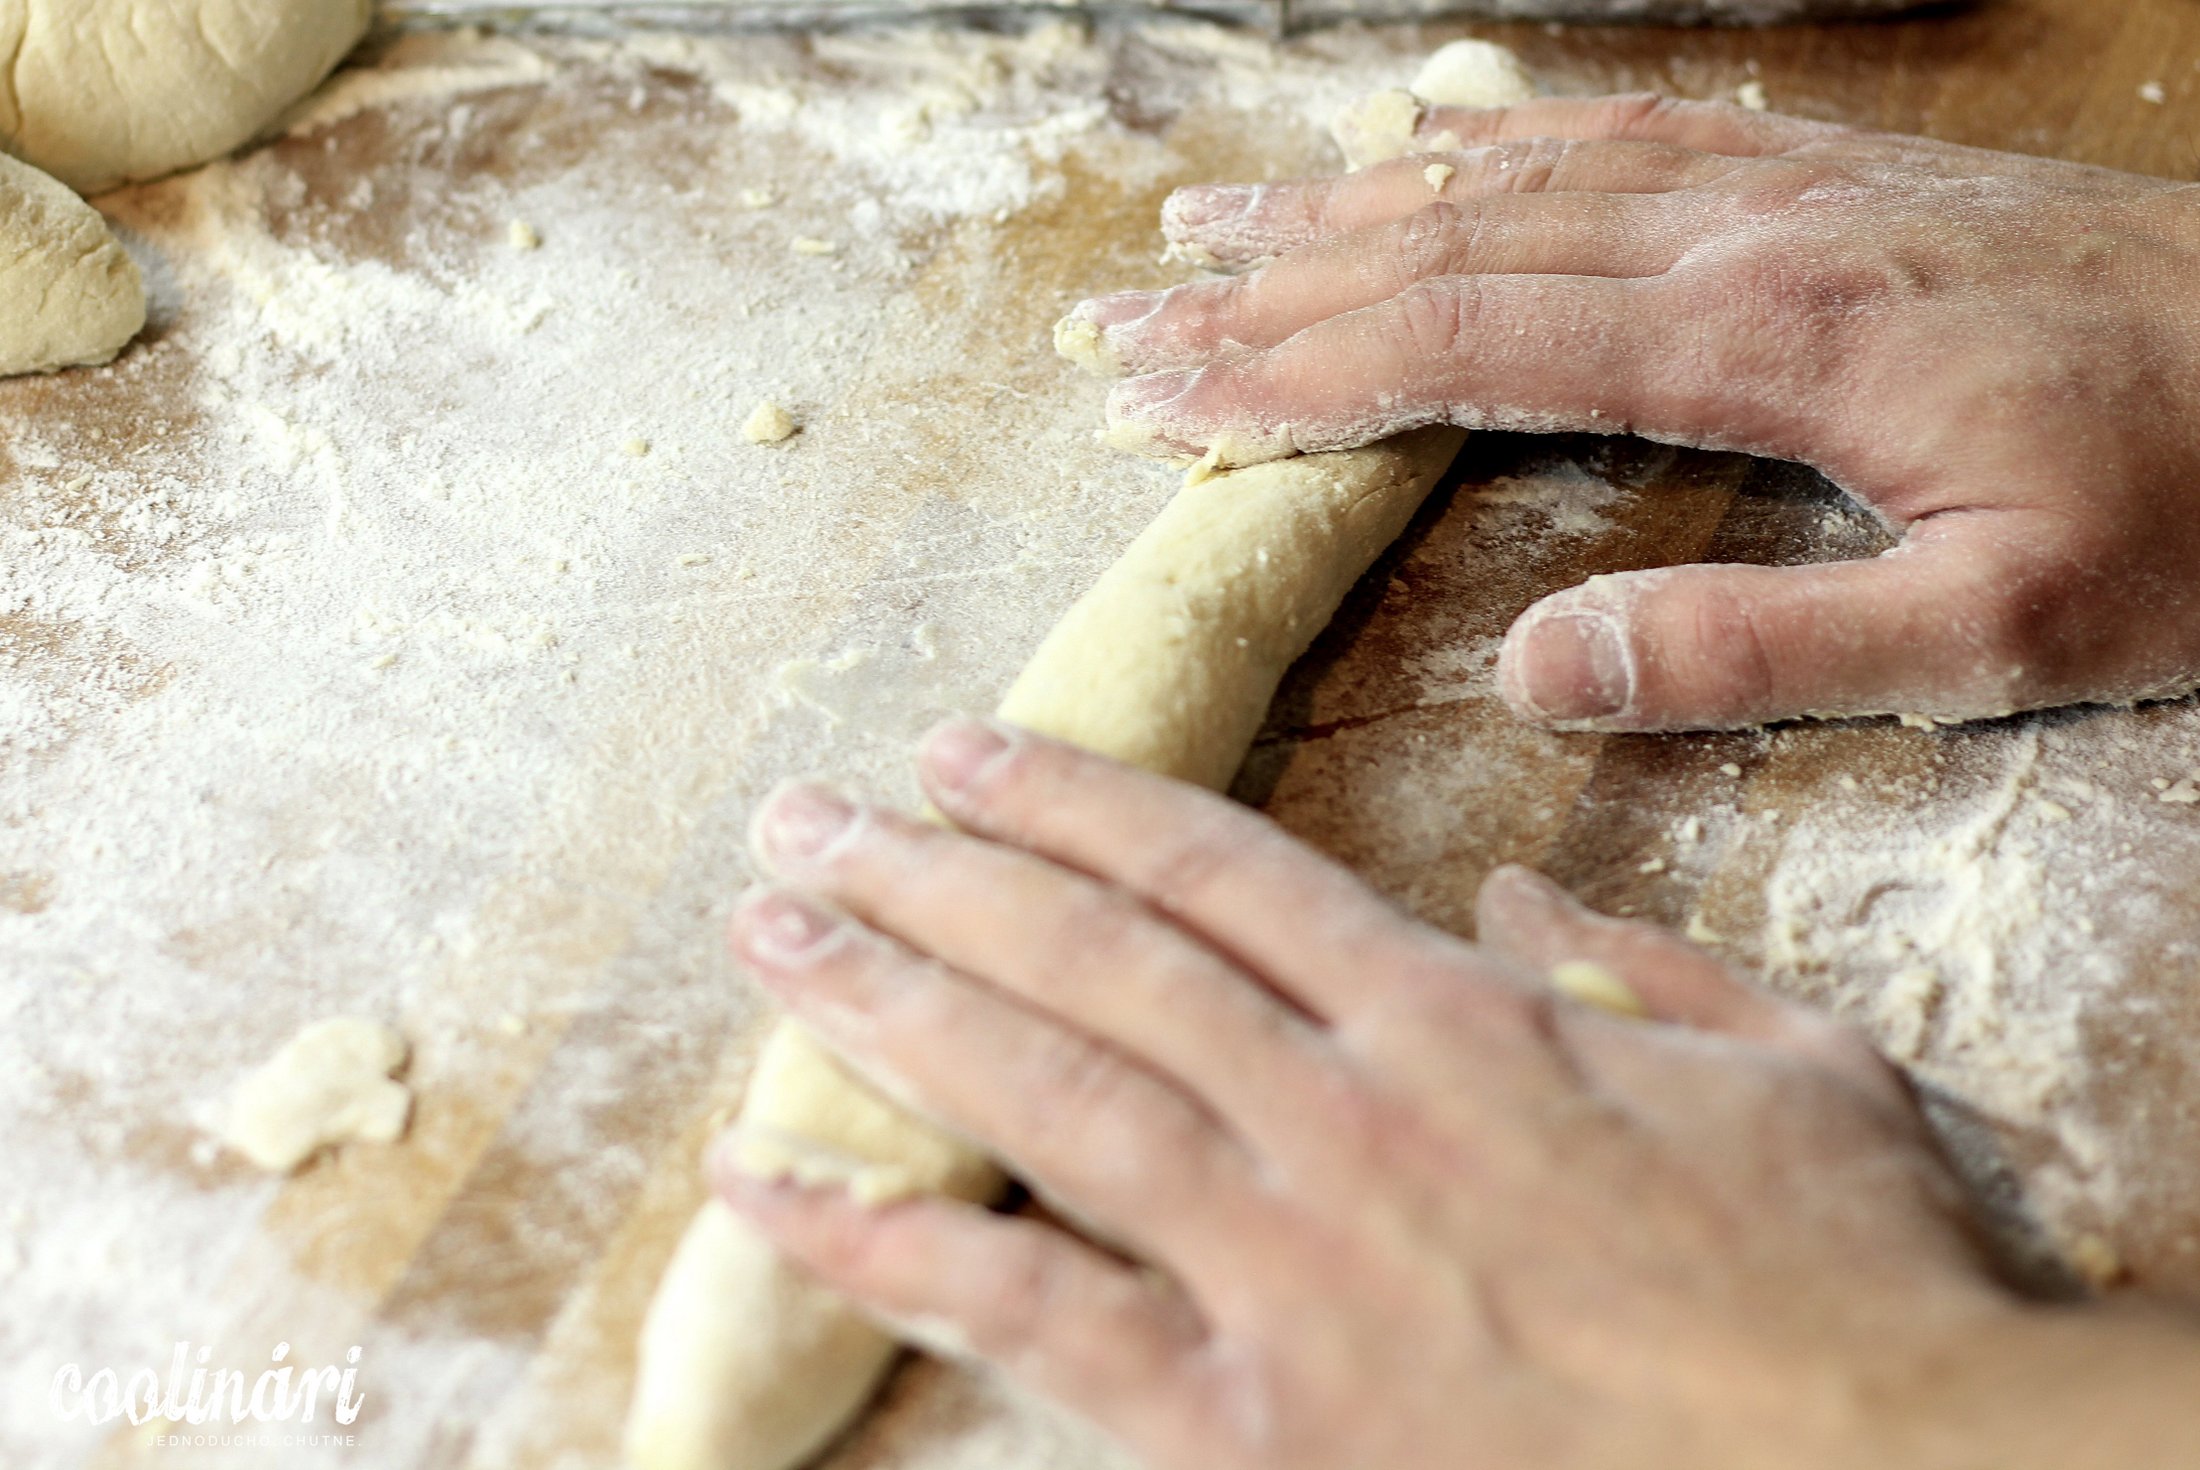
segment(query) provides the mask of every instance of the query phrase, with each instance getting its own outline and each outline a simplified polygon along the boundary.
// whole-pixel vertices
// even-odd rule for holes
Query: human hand
[[[1510,869],[1485,886],[1476,946],[1410,921],[1344,871],[1229,801],[1032,736],[969,720],[935,731],[922,762],[930,796],[962,833],[847,804],[814,786],[782,791],[758,814],[757,846],[781,882],[747,895],[732,925],[735,949],[803,1021],[894,1095],[997,1154],[1044,1198],[1144,1264],[1134,1264],[1042,1222],[924,1197],[875,1208],[718,1167],[718,1187],[801,1265],[926,1346],[976,1354],[1079,1411],[1163,1469],[1734,1470],[2056,1465],[2028,1456],[2056,1439],[2028,1420],[2046,1328],[1991,1280],[1965,1238],[1957,1193],[1897,1076],[1856,1033],[1741,984],[1708,956],[1652,928],[1590,916],[1544,880]],[[1631,990],[1650,1019],[1627,1019],[1556,996],[1543,979],[1565,962],[1590,962]]]
[[[1126,446],[1187,457],[1220,445],[1223,464],[1359,444],[1425,423],[1620,433],[1809,462],[1877,511],[1903,539],[1878,559],[1794,568],[1703,566],[1600,577],[1535,604],[1512,627],[1498,665],[1503,695],[1522,716],[1566,728],[1724,728],[1805,714],[1911,713],[1959,720],[2077,701],[2127,701],[2182,692],[2200,681],[2200,187],[1705,104],[1625,97],[1427,112],[1420,139],[1459,146],[1324,181],[1180,189],[1163,210],[1169,238],[1233,266],[1277,259],[1237,278],[1099,298],[1077,309],[1101,357],[1134,374],[1110,394],[1111,433]]]

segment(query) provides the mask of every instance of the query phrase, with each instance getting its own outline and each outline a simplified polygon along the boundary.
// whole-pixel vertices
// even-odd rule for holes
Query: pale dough
[[[797,431],[798,426],[789,412],[775,401],[765,400],[758,403],[743,422],[742,435],[752,444],[773,444],[785,441]]]
[[[234,1091],[220,1129],[222,1140],[260,1168],[273,1172],[288,1172],[322,1149],[358,1140],[390,1142],[402,1135],[412,1102],[408,1087],[390,1078],[405,1063],[407,1046],[395,1032],[373,1020],[341,1016],[306,1026],[268,1061],[247,1076]]]
[[[1189,482],[1043,640],[998,708],[1003,719],[1144,768],[1219,789],[1237,772],[1285,671],[1327,623],[1351,587],[1406,525],[1464,442],[1464,431],[1436,426],[1357,450],[1274,461]],[[712,1202],[692,1222],[658,1287],[643,1329],[626,1451],[635,1470],[787,1470],[816,1454],[858,1413],[895,1357],[896,1343],[841,1298],[800,1278],[731,1210]],[[1004,1178],[975,1148],[901,1110],[794,1025],[783,1022],[768,1042],[743,1113],[732,1162],[765,1177],[843,1183],[860,1198],[878,1202],[932,1189],[976,1202],[993,1197]],[[1098,368],[1111,366],[1097,331],[1057,328],[1062,355]]]
[[[1458,138],[1416,141],[1416,132],[1426,106],[1489,107],[1516,105],[1538,96],[1536,84],[1510,51],[1487,42],[1460,40],[1438,49],[1417,72],[1410,89],[1375,93],[1342,109],[1332,121],[1331,132],[1350,168],[1355,170],[1412,153],[1450,151],[1460,145]]]
[[[372,15],[372,0],[0,0],[0,147],[87,195],[130,181],[152,178],[221,157],[252,138],[323,79],[364,34]]]
[[[0,154],[0,377],[107,362],[143,327],[147,302],[137,267],[113,237],[100,215],[59,182],[15,159]]]

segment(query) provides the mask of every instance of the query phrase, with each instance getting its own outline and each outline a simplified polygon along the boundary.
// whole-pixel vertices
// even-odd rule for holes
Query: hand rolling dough
[[[1042,642],[998,709],[1005,720],[1160,773],[1221,789],[1240,766],[1284,672],[1326,624],[1352,585],[1405,526],[1464,442],[1463,431],[1437,426],[1356,450],[1270,462],[1188,483]],[[659,1285],[643,1329],[626,1453],[636,1470],[788,1470],[814,1455],[848,1426],[894,1359],[895,1343],[844,1300],[799,1276],[734,1212],[713,1201],[692,1222]],[[931,1187],[980,1201],[998,1190],[1002,1178],[977,1150],[899,1109],[790,1022],[769,1039],[744,1111],[736,1162],[767,1177],[846,1182],[860,1197],[883,1199]],[[1492,79],[1485,95],[1437,84],[1451,105],[1495,105],[1519,99],[1501,67],[1482,56],[1470,70]],[[1062,354],[1090,366],[1107,366],[1100,342],[1057,330]],[[1409,149],[1420,104],[1412,98],[1400,153]]]
[[[1161,773],[1222,788],[1240,765],[1284,672],[1327,622],[1350,587],[1406,524],[1464,441],[1462,431],[1436,427],[1360,450],[1272,462],[1184,488],[1044,640],[999,707],[1003,719]],[[787,1470],[820,1450],[863,1404],[894,1357],[895,1344],[841,1299],[795,1275],[733,1211],[712,1202],[697,1215],[661,1282],[643,1330],[627,1453],[638,1470]],[[992,1198],[1003,1181],[981,1154],[885,1100],[797,1027],[783,1022],[768,1042],[742,1116],[736,1161],[765,1177],[847,1183],[861,1197],[880,1200],[925,1189],[975,1201]]]
[[[0,0],[0,147],[88,195],[131,181],[148,179],[218,158],[251,139],[321,81],[366,32],[373,0]]]
[[[113,237],[99,214],[56,180],[15,159],[0,154],[0,377],[107,362],[144,326],[146,303],[139,270]]]

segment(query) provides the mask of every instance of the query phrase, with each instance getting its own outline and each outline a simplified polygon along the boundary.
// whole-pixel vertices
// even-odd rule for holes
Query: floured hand
[[[926,787],[962,833],[851,805],[814,786],[781,791],[759,815],[759,847],[780,882],[743,900],[734,946],[806,1024],[893,1093],[986,1147],[1111,1251],[1042,1223],[930,1197],[876,1206],[720,1169],[718,1187],[793,1259],[925,1347],[981,1357],[1088,1416],[1160,1470],[1657,1470],[2168,1467],[2197,1428],[2188,1395],[2200,1345],[2192,1332],[2022,1304],[1994,1283],[1966,1240],[1959,1198],[1898,1077],[1855,1033],[1743,985],[1708,956],[1652,929],[1590,916],[1545,881],[1511,869],[1484,888],[1479,947],[1411,922],[1342,870],[1226,800],[999,726],[957,722],[926,744]]]
[[[1526,718],[1609,730],[1729,727],[1806,714],[1901,713],[1960,720],[2078,701],[2127,701],[2185,691],[2200,676],[2200,291],[2200,189],[2158,180],[1705,104],[1630,97],[1428,112],[1419,136],[1450,151],[1404,158],[1330,181],[1182,189],[1165,206],[1164,229],[1193,255],[1255,270],[1235,278],[1097,299],[1073,315],[1095,338],[1093,357],[1133,373],[1110,397],[1111,432],[1126,446],[1168,455],[1248,459],[1361,444],[1418,424],[1621,433],[1810,462],[1880,513],[1904,539],[1876,560],[1797,568],[1699,567],[1601,577],[1530,608],[1508,636],[1499,668],[1506,697]]]

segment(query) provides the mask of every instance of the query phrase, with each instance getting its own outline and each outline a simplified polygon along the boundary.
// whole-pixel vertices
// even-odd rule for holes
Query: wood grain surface
[[[1870,1020],[1914,914],[1918,947],[1948,934],[1983,935],[2013,1006],[2042,1006],[2039,953],[2098,950],[2110,972],[2070,1031],[2083,1054],[2016,1057],[2047,1079],[2027,1106],[1996,1107],[1994,1047],[1936,1034],[1920,1043],[1934,1113],[2000,1218],[2018,1266],[2053,1278],[2050,1245],[2080,1249],[2123,1289],[2200,1299],[2200,808],[2160,803],[2150,781],[2200,767],[2200,711],[2188,700],[2131,711],[2086,710],[1938,731],[1864,720],[1710,736],[1560,737],[1521,728],[1488,688],[1493,641],[1533,599],[1594,573],[1698,560],[1782,563],[1868,554],[1884,543],[1832,487],[1798,467],[1621,442],[1486,435],[1288,681],[1236,791],[1433,922],[1467,934],[1478,880],[1501,861],[1534,863],[1601,907],[1684,926],[1782,989]],[[713,906],[731,882],[756,744],[683,775],[712,815],[668,833],[663,852],[566,839],[555,870],[501,890],[499,922],[524,962],[575,977],[563,1020],[496,1040],[462,1092],[426,1090],[405,1146],[348,1152],[288,1180],[258,1217],[256,1245],[217,1262],[246,1339],[285,1336],[307,1314],[317,1339],[479,1341],[485,1357],[450,1360],[459,1388],[385,1453],[371,1435],[340,1464],[609,1466],[641,1310],[698,1193],[693,1160],[734,1103],[763,1014],[751,996],[696,1008],[689,969],[710,974]],[[1746,33],[1530,26],[1426,27],[1396,35],[1400,68],[1455,34],[1503,41],[1556,91],[1642,89],[1718,98],[1755,79],[1780,110],[2185,179],[2200,176],[2200,5],[2190,0],[1991,0],[1891,22]],[[1179,164],[1131,188],[1073,170],[1064,196],[963,247],[994,252],[1009,320],[970,325],[974,361],[1010,340],[1003,391],[1037,391],[1061,370],[1030,347],[1065,300],[1111,284],[1154,284],[1153,217],[1161,193],[1183,178],[1259,177],[1272,163],[1263,138],[1216,108],[1132,119],[1165,139]],[[901,1375],[885,1419],[856,1436],[836,1465],[992,1466],[962,1444],[1003,1407],[989,1388],[923,1363]],[[707,678],[588,736],[591,749],[633,752],[631,785],[607,784],[585,818],[646,833],[665,795],[641,774],[666,747],[714,739]],[[457,170],[524,172],[541,164],[518,140],[544,134],[573,149],[622,122],[623,93],[562,117],[521,92],[480,104],[490,125]],[[371,114],[318,141],[274,144],[326,193],[410,145]],[[859,543],[833,620],[906,624],[927,610]],[[1611,486],[1579,535],[1523,537],[1507,488]],[[207,1187],[236,1177],[192,1154],[188,1129],[128,1119],[130,1158]],[[114,412],[59,383],[11,390],[0,414],[112,414],[117,447],[147,453],[143,411]],[[940,482],[1012,485],[1001,461],[946,440],[918,447]],[[2120,816],[2042,825],[2042,793],[2087,781]],[[357,248],[403,257],[408,219],[437,207],[425,197],[392,204]],[[2067,879],[2106,871],[2144,873],[2145,904],[2113,904]],[[196,1464],[118,1434],[85,1463]],[[894,536],[954,533],[952,508],[895,514]],[[945,323],[969,308],[917,279],[912,308]],[[27,658],[46,633],[0,612],[0,647]],[[633,103],[632,117],[684,104],[670,80]],[[1070,1464],[1030,1430],[1014,1463]],[[427,1411],[384,1393],[364,1427]],[[731,635],[696,634],[687,657],[728,657]],[[0,888],[0,904],[31,913],[41,894]],[[651,1029],[667,1013],[716,1024]],[[618,1165],[576,1174],[583,1153]]]

